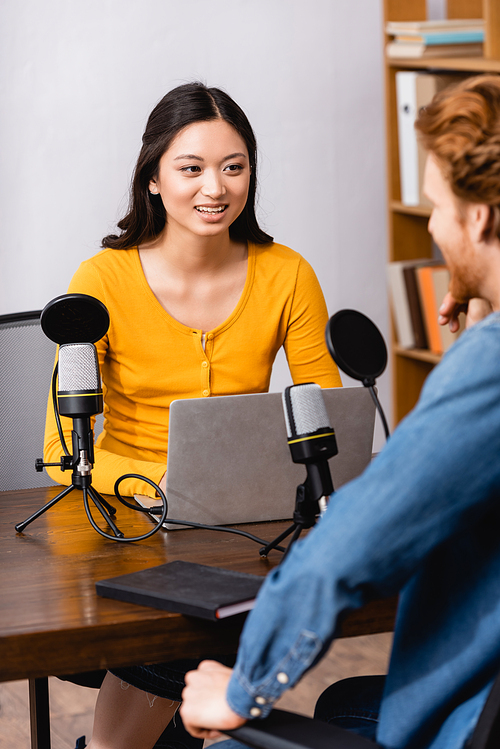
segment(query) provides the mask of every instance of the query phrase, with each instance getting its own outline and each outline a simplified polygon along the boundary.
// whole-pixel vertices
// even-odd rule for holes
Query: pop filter
[[[387,350],[385,342],[377,326],[365,315],[355,310],[346,309],[341,310],[331,317],[326,326],[325,335],[328,351],[339,368],[349,376],[360,381],[369,389],[382,421],[386,438],[388,438],[390,433],[384,413],[374,387],[376,379],[384,372],[387,364]]]
[[[325,333],[327,346],[330,354],[336,363],[348,376],[361,381],[367,385],[373,385],[376,378],[384,372],[387,364],[387,349],[383,337],[374,323],[362,313],[354,310],[346,309],[338,312],[332,316],[327,324]]]
[[[40,321],[43,332],[49,339],[59,344],[76,343],[95,343],[105,335],[109,327],[110,319],[107,309],[104,304],[97,299],[89,295],[76,293],[59,296],[49,302],[42,311]]]

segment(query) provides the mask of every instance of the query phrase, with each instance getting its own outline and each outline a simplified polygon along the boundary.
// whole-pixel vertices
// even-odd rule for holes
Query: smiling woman
[[[245,114],[225,92],[193,82],[173,89],[158,103],[149,117],[133,178],[128,212],[118,224],[121,234],[104,237],[101,252],[81,264],[71,282],[69,292],[90,294],[104,302],[111,316],[107,335],[97,343],[104,393],[104,428],[96,443],[93,483],[99,492],[112,493],[116,479],[126,473],[136,473],[165,484],[169,407],[173,399],[268,391],[273,361],[283,345],[294,383],[314,381],[326,388],[342,384],[324,343],[327,310],[318,281],[310,265],[295,251],[276,243],[259,227],[255,214],[257,163],[255,136]],[[45,443],[46,462],[58,462],[60,444],[51,402],[49,398]],[[133,479],[122,487],[129,494],[155,495],[148,483]],[[68,475],[55,468],[49,470],[54,481],[68,482]],[[63,427],[70,440],[72,421],[63,418]]]
[[[314,381],[324,387],[341,386],[339,374],[325,347],[324,331],[328,316],[321,289],[312,268],[298,253],[273,241],[259,226],[255,214],[257,166],[255,135],[243,111],[225,92],[193,82],[174,89],[161,100],[149,117],[133,179],[128,213],[118,224],[121,234],[104,237],[102,252],[81,264],[71,282],[69,291],[92,295],[105,303],[111,317],[107,335],[96,344],[103,379],[104,428],[96,443],[93,484],[98,491],[110,494],[117,478],[128,473],[141,474],[165,487],[169,407],[174,399],[263,392],[268,390],[273,363],[279,348],[284,347],[293,381],[299,383]],[[151,747],[172,715],[183,688],[183,675],[196,661],[132,668],[106,675],[98,703],[91,747]],[[45,440],[45,461],[58,462],[60,446],[51,399],[49,399]],[[180,720],[168,727],[161,746],[197,746],[202,743],[182,732]],[[138,478],[126,482],[126,493],[154,495],[154,489]],[[66,439],[71,440],[72,420],[62,418]],[[67,475],[53,468],[51,478],[65,484]]]

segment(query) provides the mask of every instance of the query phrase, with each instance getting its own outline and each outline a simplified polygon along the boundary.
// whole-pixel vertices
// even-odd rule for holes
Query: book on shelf
[[[484,42],[484,29],[471,29],[467,30],[458,30],[449,32],[435,31],[419,33],[410,32],[394,35],[394,41],[401,42],[421,43],[429,46],[448,45],[480,43]]]
[[[416,348],[426,349],[428,344],[425,326],[421,308],[419,292],[415,270],[417,266],[414,264],[410,265],[406,264],[402,269],[405,287],[407,295],[411,322]]]
[[[481,57],[483,54],[483,43],[455,44],[438,44],[428,45],[424,42],[418,42],[394,40],[386,45],[386,53],[389,58],[394,59],[416,58],[420,59],[446,57]]]
[[[387,274],[390,304],[398,343],[404,348],[409,349],[418,348],[427,349],[427,341],[420,303],[418,288],[414,271],[416,267],[429,264],[429,258],[410,261],[398,261],[389,263],[387,267]]]
[[[96,582],[96,591],[101,596],[200,618],[214,620],[221,619],[251,610],[265,577],[179,560],[116,577]]]
[[[438,310],[447,292],[450,278],[448,269],[439,262],[426,259],[419,259],[411,261],[396,261],[388,264],[388,274],[389,296],[397,341],[403,349],[427,349],[436,354],[441,354],[448,350],[463,329],[463,323],[461,319],[458,333],[451,333],[448,326],[441,326],[438,322]]]
[[[479,56],[483,55],[484,29],[483,19],[446,19],[441,21],[397,22],[389,22],[386,26],[386,33],[394,38],[386,45],[386,53],[389,58],[413,58],[471,56]]]
[[[439,325],[438,320],[438,310],[448,290],[450,279],[448,268],[443,265],[434,265],[430,266],[422,266],[415,269],[422,312],[429,350],[436,354],[444,354],[456,340],[463,330],[463,319],[459,319],[460,325],[459,329],[456,333],[451,332],[448,325]]]
[[[390,35],[406,34],[445,33],[453,33],[458,31],[484,29],[484,19],[482,18],[445,19],[427,20],[405,21],[388,21],[386,24],[386,33]]]
[[[414,125],[417,115],[421,108],[429,103],[437,92],[464,79],[464,73],[450,73],[436,74],[424,72],[408,71],[397,71],[396,76],[396,93],[401,199],[402,204],[410,206],[431,205],[423,193],[423,176],[427,155],[424,148],[420,145]]]

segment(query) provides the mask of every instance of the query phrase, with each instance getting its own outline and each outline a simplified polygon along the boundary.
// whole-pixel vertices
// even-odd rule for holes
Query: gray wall
[[[196,78],[226,89],[246,111],[258,137],[260,156],[259,219],[276,240],[297,249],[313,264],[323,288],[331,314],[342,307],[355,307],[372,317],[386,336],[388,328],[385,282],[386,233],[383,106],[382,0],[218,0],[54,0],[3,0],[0,9],[0,67],[1,71],[0,170],[0,314],[39,307],[63,292],[80,261],[96,252],[102,237],[113,229],[126,204],[127,187],[147,115],[157,101],[173,86]],[[273,378],[273,389],[281,389],[289,381],[280,360]],[[388,374],[379,381],[382,400],[388,410]]]

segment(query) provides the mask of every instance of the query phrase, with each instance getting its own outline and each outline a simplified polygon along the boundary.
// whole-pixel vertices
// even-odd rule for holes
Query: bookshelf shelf
[[[482,16],[485,22],[484,57],[462,57],[414,59],[386,59],[385,67],[386,85],[386,110],[388,177],[388,229],[389,237],[388,260],[393,261],[432,258],[432,243],[426,227],[431,210],[426,206],[405,206],[401,201],[397,120],[396,85],[396,71],[403,70],[453,71],[474,75],[482,73],[500,73],[500,0],[447,0],[448,18],[476,18]],[[424,381],[434,366],[440,361],[440,357],[426,350],[405,349],[398,345],[393,330],[390,348],[393,381],[392,385],[394,424],[398,423],[415,405]],[[384,0],[384,21],[417,21],[426,19],[426,0]]]
[[[398,201],[393,200],[389,202],[389,209],[397,213],[419,216],[429,218],[431,214],[431,210],[430,206],[423,205],[413,206],[408,206]]]
[[[500,73],[500,60],[489,59],[482,57],[466,57],[462,58],[456,57],[449,58],[435,58],[417,59],[419,58],[393,59],[387,60],[388,67],[398,69],[423,69],[447,71],[458,71],[471,72],[471,74],[479,74],[485,72]]]
[[[393,349],[395,355],[433,364],[437,364],[441,360],[441,356],[425,349],[407,349],[403,348],[396,343],[395,342]]]

